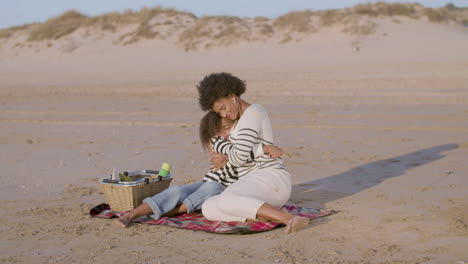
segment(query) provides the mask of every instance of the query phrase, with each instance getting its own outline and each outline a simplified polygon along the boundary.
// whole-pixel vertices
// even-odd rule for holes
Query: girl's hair
[[[219,99],[227,96],[233,94],[239,96],[243,94],[246,90],[245,82],[237,77],[225,72],[219,73],[213,73],[204,77],[204,78],[197,86],[199,94],[199,103],[203,111],[207,111],[212,109],[214,102]]]
[[[221,129],[221,117],[216,113],[212,111],[208,111],[203,117],[200,122],[199,132],[200,136],[200,140],[202,145],[205,150],[207,149],[207,145],[210,141],[210,139],[216,135]]]

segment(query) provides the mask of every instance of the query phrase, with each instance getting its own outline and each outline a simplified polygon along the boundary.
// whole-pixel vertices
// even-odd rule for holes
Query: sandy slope
[[[69,54],[58,49],[10,48],[14,43],[2,43],[0,51],[0,165],[3,170],[1,181],[1,263],[8,263],[264,263],[468,263],[468,188],[466,159],[468,152],[468,29],[449,25],[437,25],[416,21],[397,24],[382,20],[375,34],[365,37],[350,37],[332,28],[298,43],[245,43],[237,46],[188,53],[163,41],[147,41],[124,47],[114,46],[105,38],[94,41],[80,38],[79,32],[69,37],[82,45]],[[269,111],[278,144],[286,150],[284,160],[293,175],[294,191],[289,202],[300,206],[341,210],[339,214],[312,222],[310,228],[286,237],[281,229],[261,234],[241,236],[226,236],[155,226],[137,225],[125,230],[116,229],[110,220],[90,219],[87,214],[89,208],[104,201],[96,180],[116,167],[125,170],[158,168],[163,161],[172,162],[176,185],[199,180],[207,168],[207,155],[202,152],[197,133],[199,119],[203,115],[196,102],[195,84],[207,73],[221,70],[233,72],[248,81],[247,101],[263,104]],[[53,45],[58,47],[70,40],[61,40]]]

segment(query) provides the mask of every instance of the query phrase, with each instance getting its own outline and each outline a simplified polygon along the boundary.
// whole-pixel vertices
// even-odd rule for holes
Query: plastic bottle
[[[120,181],[120,179],[121,181],[120,176],[117,169],[115,168],[113,168],[113,172],[111,178],[112,180],[116,180]]]
[[[160,171],[159,169],[158,178],[160,180],[161,180],[165,177],[168,177],[170,173],[171,167],[171,165],[169,163],[165,162],[162,165]]]

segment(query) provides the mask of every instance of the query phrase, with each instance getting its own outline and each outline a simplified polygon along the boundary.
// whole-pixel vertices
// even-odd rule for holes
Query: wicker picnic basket
[[[100,185],[106,200],[112,211],[123,212],[131,210],[139,206],[145,198],[156,195],[157,194],[168,188],[172,180],[171,174],[161,179],[148,180],[144,181],[145,176],[149,177],[157,175],[159,171],[154,171],[142,170],[142,171],[129,172],[129,176],[137,176],[141,179],[131,182],[110,183],[104,182],[105,177],[100,179]]]

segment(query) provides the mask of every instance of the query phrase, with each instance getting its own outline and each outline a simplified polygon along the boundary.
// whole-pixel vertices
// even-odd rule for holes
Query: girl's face
[[[221,98],[214,102],[212,109],[213,111],[217,113],[223,118],[229,119],[234,121],[234,120],[238,119],[239,111],[239,100],[241,100],[233,95],[229,95],[229,96],[222,98]]]
[[[232,127],[234,122],[231,120],[224,118],[222,118],[221,121],[221,128],[219,132],[218,131],[218,136],[219,136],[223,137],[227,139],[230,135],[230,131]]]

